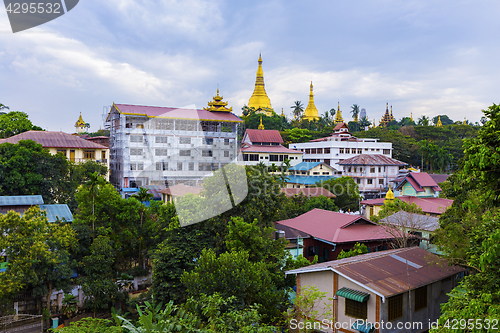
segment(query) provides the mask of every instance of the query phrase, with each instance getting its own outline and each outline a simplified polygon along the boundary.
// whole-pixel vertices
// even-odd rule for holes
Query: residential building
[[[62,132],[48,131],[35,131],[31,130],[5,139],[0,139],[0,144],[8,142],[15,144],[22,140],[31,140],[41,144],[42,146],[52,154],[62,154],[71,161],[78,163],[90,160],[104,164],[109,168],[109,148],[105,146],[83,139],[78,136]]]
[[[162,201],[165,203],[169,202],[170,203],[174,203],[179,197],[183,197],[187,194],[199,195],[203,191],[203,187],[195,187],[182,184],[178,184],[159,191],[161,193]]]
[[[340,122],[334,127],[334,132],[331,136],[314,140],[304,143],[293,143],[289,145],[289,149],[296,149],[304,152],[303,162],[323,162],[333,167],[338,170],[341,170],[339,163],[354,156],[362,154],[368,155],[379,154],[392,158],[392,143],[388,142],[378,142],[378,139],[366,138],[356,138],[350,132],[346,123]],[[340,116],[337,110],[337,115]]]
[[[422,172],[411,172],[395,187],[395,191],[394,193],[396,197],[403,196],[426,197],[438,197],[442,190],[436,182],[428,173]]]
[[[428,216],[438,217],[442,214],[453,204],[453,200],[443,198],[439,198],[433,197],[424,198],[409,196],[400,196],[396,198],[410,204],[416,203],[415,204],[422,209],[423,213]],[[385,198],[378,198],[374,199],[369,199],[361,201],[360,203],[362,206],[362,213],[366,219],[370,219],[372,215],[377,215],[383,207]]]
[[[295,218],[279,221],[275,223],[275,228],[281,231],[283,227],[292,228],[302,233],[311,235],[303,240],[304,249],[303,256],[312,261],[316,254],[319,258],[320,262],[336,259],[339,253],[343,250],[349,251],[357,242],[365,244],[368,248],[370,252],[384,250],[391,247],[394,236],[387,232],[385,228],[359,215],[341,213],[319,209],[314,209]]]
[[[273,164],[281,168],[287,159],[292,167],[302,162],[303,152],[286,148],[287,147],[282,146],[283,140],[278,130],[252,129],[247,129],[242,139],[241,152],[243,159],[245,165],[255,165],[262,163],[266,166],[270,166]]]
[[[311,238],[311,235],[292,228],[286,227],[288,226],[281,225],[277,231],[283,233],[284,233],[284,238],[290,242],[286,246],[286,248],[290,254],[293,258],[297,258],[299,255],[303,255],[304,243],[303,245],[304,239]]]
[[[237,161],[238,145],[237,140],[238,126],[243,122],[226,107],[227,102],[222,102],[222,96],[217,92],[213,102],[209,102],[208,107],[202,110],[118,104],[113,104],[106,120],[106,126],[110,130],[111,170],[110,182],[118,188],[141,187],[148,185],[158,185],[167,186],[182,183],[189,185],[196,185],[206,176],[232,162]]]
[[[332,198],[332,199],[336,197],[335,195],[326,189],[322,187],[311,187],[309,188],[282,188],[281,190],[287,197],[291,197],[298,196],[302,195],[306,197],[317,197],[324,196],[328,198]]]
[[[73,216],[69,208],[66,204],[45,204],[41,195],[26,195],[24,196],[0,196],[0,214],[5,214],[10,211],[13,211],[22,215],[26,211],[31,207],[38,206],[41,210],[46,212],[48,222],[52,223],[60,220],[64,220],[67,222],[73,222]]]
[[[288,169],[290,174],[286,177],[286,188],[306,188],[315,186],[317,182],[329,180],[333,178],[337,178],[341,173],[336,170],[332,167],[322,162],[302,162]]]
[[[377,154],[373,155],[362,154],[350,158],[340,162],[339,165],[343,167],[343,175],[351,177],[358,184],[360,193],[366,198],[373,197],[386,192],[389,186],[389,182],[398,174],[400,168],[408,164],[384,155]]]
[[[418,247],[410,247],[360,255],[339,260],[335,260],[304,267],[286,272],[286,274],[297,274],[297,295],[307,286],[314,286],[326,294],[325,299],[334,298],[329,304],[318,302],[312,309],[320,314],[319,320],[333,320],[332,325],[325,325],[325,322],[317,322],[316,328],[324,332],[333,332],[334,327],[341,328],[334,331],[351,332],[376,332],[381,333],[412,332],[417,333],[429,331],[429,324],[437,321],[441,314],[440,305],[448,300],[447,294],[458,284],[458,280],[465,270],[456,266],[448,266],[446,261]],[[325,318],[320,315],[333,308],[333,318]],[[409,323],[413,324],[411,328],[404,326]]]

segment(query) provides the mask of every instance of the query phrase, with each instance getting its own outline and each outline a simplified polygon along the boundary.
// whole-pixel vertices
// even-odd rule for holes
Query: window
[[[379,185],[384,185],[384,179],[379,179]]]
[[[345,148],[345,152],[346,154],[350,154],[350,148]]]
[[[190,171],[194,171],[194,162],[189,162],[188,166],[188,170]]]
[[[212,170],[212,166],[211,163],[199,163],[198,166],[199,167],[199,171],[210,171]]]
[[[317,153],[317,149],[313,148],[312,150],[311,148],[311,154],[316,154]]]
[[[208,145],[213,145],[213,138],[205,138],[205,144]]]
[[[230,141],[229,139],[224,139],[224,145],[229,145]]]
[[[142,135],[130,135],[130,142],[142,143],[143,142],[143,138]]]
[[[324,148],[324,154],[330,154],[330,148]]]
[[[84,159],[95,159],[95,151],[93,150],[85,150],[83,151]]]
[[[142,155],[143,153],[143,149],[137,148],[130,148],[130,155]]]
[[[278,155],[272,154],[268,156],[270,157],[269,160],[273,162],[277,162],[279,159]]]
[[[392,321],[399,318],[403,316],[403,294],[399,294],[399,295],[391,297],[388,300],[388,321]]]
[[[182,162],[178,162],[177,165],[177,169],[178,171],[182,171],[183,167],[183,163]]]
[[[349,166],[347,171],[350,172],[351,172],[352,168],[350,167]]]
[[[212,150],[202,150],[202,156],[205,157],[212,157]]]
[[[321,173],[317,172],[313,172],[313,175],[319,175]]]
[[[378,167],[378,172],[381,173],[381,167]]]
[[[179,143],[182,144],[191,144],[191,138],[189,137],[180,137],[179,139]]]
[[[155,149],[155,155],[158,156],[167,156],[167,149]]]
[[[362,149],[357,149],[357,154],[362,154]]]
[[[339,150],[339,154],[344,154],[344,148],[340,148]]]
[[[370,173],[375,173],[375,168],[373,167],[370,168]]]
[[[310,154],[311,153],[311,149],[305,149],[305,154]]]
[[[367,302],[360,302],[345,298],[345,315],[348,316],[359,319],[367,319]]]
[[[368,185],[372,185],[373,183],[373,179],[367,179],[367,183]]]
[[[66,157],[66,153],[67,151],[66,150],[58,149],[57,150],[57,154],[61,154]]]
[[[229,151],[224,151],[224,157],[229,157]]]
[[[157,162],[156,165],[156,170],[160,171],[164,171],[168,169],[168,162]]]
[[[137,170],[144,170],[144,164],[142,163],[137,163]]]
[[[360,184],[361,183],[361,179],[359,178],[357,178],[356,181],[357,184]]]
[[[390,149],[383,149],[383,154],[386,155],[390,155]]]
[[[259,155],[257,154],[250,154],[250,159],[248,160],[253,161],[259,161]]]
[[[132,171],[136,170],[136,165],[137,164],[133,163],[131,164],[130,165],[130,170]]]
[[[330,173],[328,172],[324,172],[321,174],[326,175],[330,175]]]
[[[106,158],[106,152],[104,151],[101,152],[102,160],[105,160]]]
[[[179,156],[188,156],[192,155],[189,153],[192,151],[188,150],[180,150],[179,152]]]
[[[155,141],[157,143],[168,143],[168,137],[164,136],[156,136]]]

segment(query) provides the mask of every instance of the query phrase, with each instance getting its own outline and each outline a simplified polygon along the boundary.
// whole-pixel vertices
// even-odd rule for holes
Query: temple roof
[[[265,90],[264,77],[262,66],[262,60],[260,54],[258,62],[259,63],[257,72],[256,77],[254,92],[250,98],[248,105],[249,108],[253,107],[256,110],[264,108],[272,109],[271,102]]]
[[[381,125],[385,126],[390,122],[394,120],[395,120],[392,113],[392,107],[391,105],[391,110],[389,114],[388,102],[386,105],[386,110],[384,115],[379,123]]]
[[[319,113],[314,103],[313,89],[313,85],[311,80],[310,89],[309,102],[305,110],[303,118],[309,120],[315,120],[319,119]]]
[[[339,104],[338,102],[338,107],[335,118],[334,123],[343,123],[344,121],[342,117],[342,115]]]
[[[81,111],[79,117],[79,118],[75,124],[75,127],[81,127],[85,126],[86,123],[85,122],[82,118]]]
[[[223,102],[223,96],[219,96],[219,89],[217,89],[217,95],[213,97],[213,101],[212,102],[208,102],[208,106],[207,108],[203,108],[203,110],[221,112],[232,112],[232,107],[228,108],[227,109],[228,102]]]

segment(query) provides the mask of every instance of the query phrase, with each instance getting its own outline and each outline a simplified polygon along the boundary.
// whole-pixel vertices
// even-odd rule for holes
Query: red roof
[[[341,129],[342,128],[347,128],[349,131],[349,129],[346,123],[344,122],[340,122],[342,123],[338,123],[334,128],[333,131],[337,131]]]
[[[252,143],[254,144],[258,142],[275,143],[282,143],[284,142],[278,130],[265,130],[247,129],[246,134]]]
[[[424,213],[441,214],[445,212],[452,204],[453,200],[441,198],[432,197],[428,198],[422,198],[410,196],[401,196],[396,198],[409,203],[414,203],[421,208]],[[361,201],[361,205],[368,205],[379,206],[384,205],[384,198],[380,198],[376,199],[365,200]]]
[[[295,218],[277,222],[278,224],[287,226],[309,234],[316,238],[335,243],[347,243],[361,241],[388,239],[392,239],[395,237],[390,234],[381,226],[359,215],[352,215],[318,209],[314,209]]]
[[[116,108],[120,113],[134,115],[152,117],[184,119],[194,119],[212,121],[237,122],[243,122],[240,118],[233,114],[228,112],[213,112],[206,110],[192,109],[188,109],[168,107],[147,106],[139,105],[114,104],[113,108]]]
[[[403,166],[408,164],[398,160],[379,154],[372,155],[370,154],[361,154],[345,160],[340,162],[339,161],[339,165],[374,165]]]
[[[0,143],[5,143],[7,142],[15,144],[22,140],[31,140],[41,144],[45,148],[80,148],[103,149],[110,149],[107,147],[84,139],[77,136],[62,132],[44,131],[27,131],[0,141]]]
[[[294,150],[286,148],[285,147],[280,145],[276,146],[268,146],[253,145],[243,148],[241,148],[241,152],[253,152],[274,153],[278,153],[297,154],[302,154],[302,152],[297,150]]]
[[[442,190],[432,177],[428,174],[424,172],[410,172],[406,177],[396,188],[400,188],[405,182],[409,182],[414,189],[418,192],[422,192],[425,191],[424,187],[431,187],[435,191],[442,191]]]
[[[282,192],[288,197],[292,197],[296,195],[300,195],[301,194],[307,197],[315,197],[324,196],[328,198],[335,198],[336,196],[332,193],[326,189],[322,187],[313,187],[309,188],[282,188],[281,191]]]

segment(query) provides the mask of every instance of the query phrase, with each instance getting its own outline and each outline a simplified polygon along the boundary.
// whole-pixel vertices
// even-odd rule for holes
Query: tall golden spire
[[[260,53],[258,63],[259,63],[257,72],[256,77],[254,92],[250,98],[248,105],[249,108],[252,107],[256,110],[266,108],[271,110],[267,112],[262,111],[271,116],[273,110],[271,104],[271,102],[265,90],[264,80],[264,76],[262,68],[262,61]]]
[[[438,121],[436,125],[436,127],[442,127],[443,126],[441,120],[440,121],[440,116],[438,116]]]
[[[285,117],[284,112],[282,107],[282,109],[281,116],[284,117]]]
[[[411,117],[410,118],[413,123],[412,111],[411,113]]]
[[[305,110],[303,118],[308,120],[310,121],[319,119],[319,113],[314,103],[313,89],[313,85],[311,80],[310,89],[309,102]]]
[[[258,129],[260,130],[264,130],[265,128],[262,122],[262,115],[260,118],[260,124],[258,125]]]
[[[339,123],[344,122],[343,117],[342,119],[342,114],[340,110],[339,101],[338,103],[338,107],[334,121],[335,124]]]

